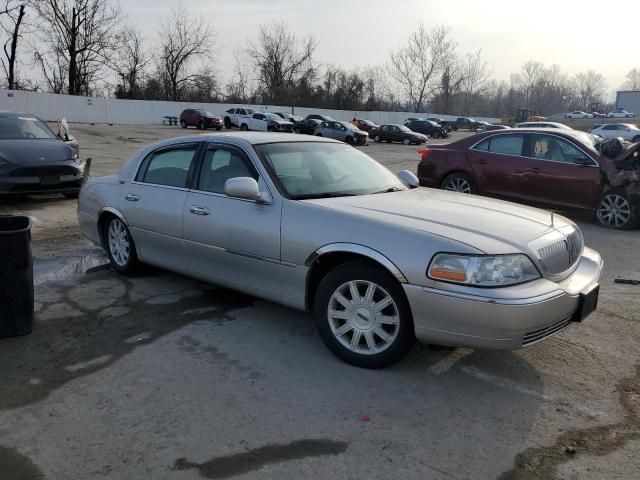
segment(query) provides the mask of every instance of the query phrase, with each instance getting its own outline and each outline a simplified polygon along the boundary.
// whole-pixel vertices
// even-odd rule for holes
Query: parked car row
[[[569,119],[583,119],[602,118],[606,117],[611,118],[631,118],[635,117],[635,113],[628,112],[623,108],[615,108],[617,109],[606,114],[600,112],[592,111],[588,113],[583,111],[577,111],[569,112],[564,114],[564,118]]]

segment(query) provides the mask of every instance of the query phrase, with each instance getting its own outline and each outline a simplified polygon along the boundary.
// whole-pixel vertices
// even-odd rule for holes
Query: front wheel
[[[397,362],[407,354],[415,341],[413,322],[409,304],[399,283],[383,269],[362,261],[350,261],[338,267],[327,275],[321,282],[315,295],[314,310],[316,328],[324,344],[339,358],[348,363],[365,368],[384,368]]]
[[[130,274],[134,273],[139,264],[134,242],[127,227],[122,220],[116,217],[113,217],[106,223],[103,237],[108,256],[112,267],[121,274]]]
[[[230,129],[232,128],[232,124],[230,118],[226,117],[224,119],[224,125],[226,129]]]
[[[473,179],[468,175],[464,173],[460,172],[456,172],[447,176],[443,181],[441,185],[441,189],[452,191],[469,194],[473,194],[477,192]]]
[[[639,221],[637,209],[634,208],[625,192],[617,190],[605,192],[601,197],[596,212],[596,218],[600,225],[608,228],[624,230],[631,229],[637,226]]]
[[[404,145],[409,145],[411,144],[411,140],[407,138],[406,137],[403,141]]]
[[[345,142],[350,145],[353,145],[354,141],[353,137],[352,136],[348,136],[345,138]]]

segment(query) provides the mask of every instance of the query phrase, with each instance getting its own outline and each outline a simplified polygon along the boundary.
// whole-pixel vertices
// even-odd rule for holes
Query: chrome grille
[[[538,257],[545,271],[552,275],[558,275],[570,269],[580,257],[582,253],[584,245],[583,237],[580,231],[573,229],[570,233],[563,235],[563,238],[541,247],[537,251]]]
[[[522,346],[530,345],[559,332],[571,324],[571,317],[567,317],[567,318],[559,322],[553,324],[541,329],[534,331],[526,333],[523,338],[522,342]]]

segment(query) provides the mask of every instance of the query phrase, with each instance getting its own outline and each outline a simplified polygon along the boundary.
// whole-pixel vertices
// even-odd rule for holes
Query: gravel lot
[[[600,251],[606,262],[598,313],[543,343],[515,352],[432,349],[419,344],[402,363],[382,371],[367,371],[341,363],[326,350],[315,333],[310,315],[152,268],[140,277],[124,278],[105,268],[74,277],[69,274],[100,262],[95,248],[78,236],[74,201],[52,197],[0,201],[0,212],[25,212],[34,218],[33,247],[41,282],[36,289],[37,322],[32,336],[0,340],[0,480],[51,479],[144,479],[251,478],[552,479],[637,479],[640,466],[640,287],[612,283],[618,277],[640,279],[639,231],[618,232],[601,229],[588,218],[577,218],[590,246]],[[113,173],[138,147],[156,140],[190,133],[175,127],[71,125],[84,157],[92,157],[94,175]],[[415,146],[372,144],[360,148],[395,171],[405,168],[415,171],[419,158]]]

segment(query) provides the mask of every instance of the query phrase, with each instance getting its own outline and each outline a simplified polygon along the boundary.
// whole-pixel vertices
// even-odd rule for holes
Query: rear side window
[[[157,151],[149,155],[143,162],[136,177],[136,181],[151,184],[183,188],[187,187],[188,176],[197,148],[196,144],[191,144]]]
[[[521,156],[524,142],[524,135],[499,135],[497,136],[489,137],[474,147],[475,150],[507,155]]]

